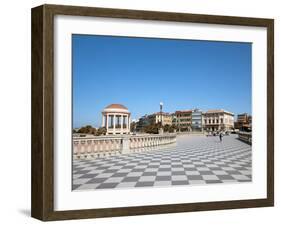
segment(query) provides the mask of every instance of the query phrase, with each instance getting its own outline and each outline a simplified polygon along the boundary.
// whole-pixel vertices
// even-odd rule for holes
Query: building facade
[[[221,131],[221,130],[225,131],[229,131],[233,129],[234,129],[234,114],[230,112],[223,110],[209,110],[203,114],[203,126],[205,131]]]
[[[183,132],[192,131],[192,110],[184,110],[180,111],[177,111],[174,113],[172,118],[173,124],[177,126],[179,132]]]
[[[162,126],[168,125],[172,125],[172,115],[168,113],[163,112],[161,113],[159,112],[148,115],[145,115],[140,118],[139,119],[137,123],[136,128],[137,131],[141,131],[147,126],[160,123],[162,122]]]
[[[102,127],[105,127],[107,131],[106,133],[107,135],[124,134],[130,134],[130,117],[131,115],[128,109],[124,106],[120,104],[112,104],[108,106],[102,111]]]
[[[196,132],[194,131],[197,131],[198,132],[203,130],[203,118],[202,114],[204,114],[199,109],[196,109],[192,110],[192,117],[191,115],[192,121],[191,125],[192,131]]]
[[[252,126],[252,116],[246,113],[242,113],[244,114],[238,114],[237,117],[237,121],[235,123],[235,129],[238,129],[243,131],[247,131],[251,130]]]
[[[172,115],[168,113],[163,112],[161,113],[162,112],[159,112],[152,114],[148,116],[150,123],[153,124],[162,123],[163,127],[165,125],[172,125]]]

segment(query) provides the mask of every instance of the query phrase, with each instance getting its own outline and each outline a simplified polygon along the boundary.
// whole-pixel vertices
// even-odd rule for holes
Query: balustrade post
[[[97,141],[94,140],[93,143],[93,147],[94,145],[93,150],[95,153],[97,150]]]
[[[121,150],[122,154],[125,154],[130,153],[130,138],[128,137],[123,137],[121,141]]]
[[[90,140],[88,140],[87,143],[87,152],[88,154],[91,153],[91,145],[92,141]]]
[[[119,139],[118,144],[119,145],[118,148],[121,152],[122,148],[122,139]]]
[[[134,138],[130,138],[130,148],[133,149],[134,147]]]
[[[73,154],[75,159],[79,158],[79,148],[78,150],[79,141],[74,141],[73,144]]]
[[[85,150],[85,141],[81,141],[81,150],[80,148],[81,154],[84,154]]]
[[[108,140],[109,144],[109,151],[110,151],[114,150],[115,144],[114,145],[115,141],[113,138],[112,140]]]
[[[105,146],[105,151],[107,152],[109,149],[109,142],[106,140],[104,140]]]
[[[103,148],[104,143],[101,139],[99,142],[99,144],[100,150],[98,151],[103,151],[104,147]]]

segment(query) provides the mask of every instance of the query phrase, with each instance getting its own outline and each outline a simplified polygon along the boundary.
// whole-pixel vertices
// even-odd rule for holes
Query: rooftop
[[[130,114],[129,110],[128,109],[128,108],[121,104],[111,104],[107,106],[107,108],[106,106],[102,112],[103,114],[106,113],[121,113]]]
[[[192,113],[192,110],[178,110],[180,111],[176,111],[175,114],[186,113]]]
[[[123,109],[128,110],[128,108],[121,104],[112,104],[108,105],[105,109]]]
[[[164,112],[160,113],[162,112],[156,112],[151,115],[161,115],[159,114],[166,115],[170,115],[170,113]]]
[[[234,115],[234,114],[228,111],[221,109],[211,109],[213,110],[209,110],[205,112],[205,114],[208,113],[206,114],[211,113],[227,113],[233,115]]]

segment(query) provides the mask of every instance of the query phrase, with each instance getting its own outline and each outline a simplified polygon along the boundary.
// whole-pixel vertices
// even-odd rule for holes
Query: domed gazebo
[[[129,134],[130,132],[130,113],[128,109],[129,108],[127,108],[121,104],[111,104],[106,107],[102,112],[102,126],[106,128],[107,132],[107,136],[109,134]]]

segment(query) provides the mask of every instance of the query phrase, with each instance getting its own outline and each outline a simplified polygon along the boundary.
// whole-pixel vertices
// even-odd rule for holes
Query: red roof
[[[108,105],[105,109],[113,108],[116,109],[124,109],[128,110],[129,109],[124,106],[125,105],[119,104],[112,104]]]
[[[170,115],[170,113],[164,112],[160,113],[162,112],[156,112],[151,115],[160,115],[158,114],[166,115]]]
[[[192,110],[179,110],[181,111],[176,111],[175,114],[188,113],[192,113]]]

